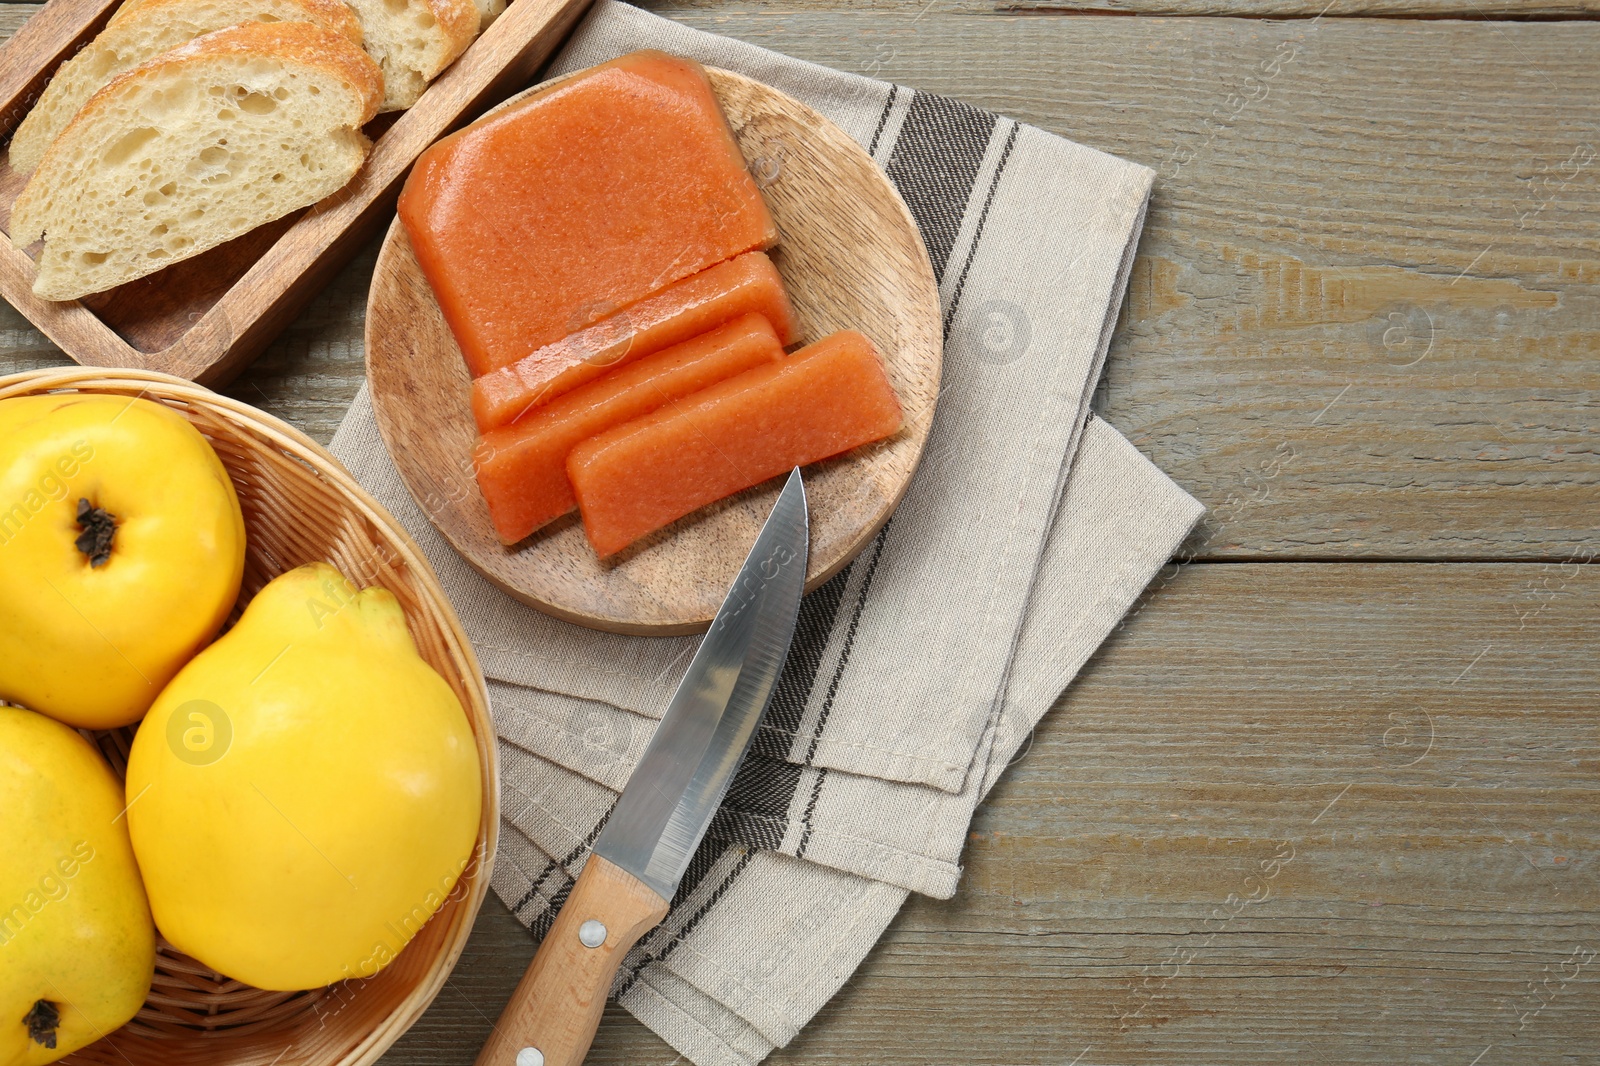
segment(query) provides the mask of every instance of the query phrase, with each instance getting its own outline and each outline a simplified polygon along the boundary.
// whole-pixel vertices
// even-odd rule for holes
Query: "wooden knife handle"
[[[669,903],[631,874],[592,854],[560,912],[477,1059],[477,1066],[579,1066],[591,1047],[616,970],[631,947],[666,916]]]

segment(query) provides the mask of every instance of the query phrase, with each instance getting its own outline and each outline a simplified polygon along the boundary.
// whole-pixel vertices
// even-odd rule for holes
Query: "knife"
[[[594,845],[593,852],[476,1061],[478,1066],[579,1066],[590,1048],[616,971],[632,945],[663,920],[680,881],[744,757],[776,685],[794,633],[808,562],[809,526],[804,487],[799,467],[794,468],[690,665],[654,735]]]

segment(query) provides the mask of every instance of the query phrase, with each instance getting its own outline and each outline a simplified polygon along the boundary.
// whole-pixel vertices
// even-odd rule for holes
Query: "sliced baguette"
[[[319,24],[360,44],[361,32],[359,22],[343,0],[127,0],[104,31],[58,70],[39,99],[16,130],[11,145],[10,162],[13,169],[24,173],[35,168],[49,145],[97,90],[115,77],[180,44],[216,30],[247,22],[309,22]]]
[[[475,0],[480,14],[479,34],[483,31],[504,12],[506,5],[506,0]]]
[[[385,81],[384,111],[404,109],[414,105],[430,81],[464,51],[477,34],[481,19],[479,4],[490,0],[347,0],[361,24],[364,45],[382,69]]]
[[[197,38],[121,75],[94,95],[50,147],[12,207],[11,240],[21,249],[44,237],[32,292],[45,299],[65,300],[108,289],[199,253],[336,192],[358,172],[370,145],[359,129],[373,117],[382,98],[382,75],[370,57],[346,37],[307,22],[246,23]]]

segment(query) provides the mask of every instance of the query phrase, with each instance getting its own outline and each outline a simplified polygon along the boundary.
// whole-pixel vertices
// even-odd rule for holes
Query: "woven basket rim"
[[[397,556],[438,613],[444,625],[447,647],[475,704],[464,708],[479,746],[484,806],[471,871],[475,871],[473,883],[453,913],[441,947],[430,962],[428,972],[378,1024],[341,1057],[325,1066],[370,1066],[419,1019],[439,993],[461,957],[489,888],[498,849],[500,804],[498,755],[486,684],[476,653],[429,560],[403,526],[361,485],[328,450],[300,430],[273,415],[185,379],[156,371],[82,366],[43,368],[0,376],[0,401],[16,396],[68,392],[130,393],[203,407],[246,430],[306,466],[344,498],[343,502],[390,540]]]

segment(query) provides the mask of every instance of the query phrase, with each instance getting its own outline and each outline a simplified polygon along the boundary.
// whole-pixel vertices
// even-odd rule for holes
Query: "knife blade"
[[[777,683],[793,636],[808,565],[809,523],[802,474],[795,467],[723,601],[657,729],[593,847],[592,854],[478,1058],[478,1066],[579,1066],[592,1042],[612,979],[628,950],[661,919],[751,743]]]

